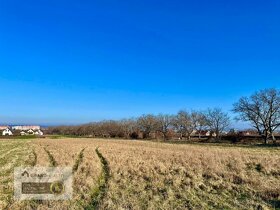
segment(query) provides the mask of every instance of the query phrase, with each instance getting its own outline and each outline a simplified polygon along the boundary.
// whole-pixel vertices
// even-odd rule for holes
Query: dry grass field
[[[0,140],[0,160],[1,164],[0,179],[0,209],[143,209],[280,209],[280,150],[276,148],[248,148],[204,145],[172,144],[139,141],[65,138],[53,139],[17,140]],[[43,166],[71,166],[74,170],[74,194],[72,201],[28,201],[18,202],[13,199],[13,168],[20,165]]]

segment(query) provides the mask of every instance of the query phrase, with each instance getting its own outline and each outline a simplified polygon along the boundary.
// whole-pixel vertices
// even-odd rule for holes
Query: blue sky
[[[250,94],[257,90],[271,87],[280,88],[280,0],[264,1],[253,0],[211,1],[164,1],[143,0],[127,1],[90,1],[28,0],[24,1],[14,0],[0,0],[0,123],[76,124],[105,119],[119,119],[125,117],[139,116],[144,113],[175,113],[180,109],[205,109],[209,107],[220,107],[229,112],[234,102],[241,96]]]

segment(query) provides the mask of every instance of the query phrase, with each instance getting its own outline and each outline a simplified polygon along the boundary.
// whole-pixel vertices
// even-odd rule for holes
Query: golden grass
[[[21,146],[29,149],[20,157],[27,157],[32,156],[32,147],[37,155],[36,166],[49,166],[50,164],[45,148],[51,153],[59,166],[74,166],[81,150],[85,148],[83,158],[74,177],[74,199],[70,202],[45,202],[36,204],[36,208],[45,210],[48,206],[53,209],[80,209],[91,202],[91,190],[95,188],[98,183],[98,178],[102,170],[100,162],[95,152],[96,146],[109,163],[110,171],[109,183],[106,189],[105,197],[100,205],[100,209],[258,209],[273,209],[280,206],[280,149],[226,147],[203,145],[178,145],[153,142],[118,140],[86,139],[70,139],[40,139],[25,141]],[[11,153],[16,147],[9,145],[9,140],[4,140],[0,143],[8,147],[2,152]],[[14,206],[28,208],[31,204],[27,202],[15,203]]]
[[[4,209],[11,205],[13,201],[13,172],[15,167],[17,167],[27,165],[31,165],[33,157],[32,150],[28,147],[29,141],[23,140],[24,141],[8,140],[9,141],[4,140],[0,140],[0,209]]]

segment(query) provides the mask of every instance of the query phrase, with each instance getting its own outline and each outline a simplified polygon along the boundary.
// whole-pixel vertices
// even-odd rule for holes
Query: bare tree
[[[275,142],[274,132],[280,125],[280,91],[275,89],[266,89],[257,92],[252,95],[248,98],[249,97],[242,97],[238,102],[234,104],[234,112],[240,115],[236,118],[239,120],[250,122],[254,128],[256,128],[258,132],[262,137],[266,145],[271,138]]]
[[[230,124],[230,119],[227,113],[223,112],[222,109],[218,108],[213,108],[215,109],[208,109],[205,114],[206,123],[209,128],[211,131],[211,132],[216,134],[216,139],[220,139],[221,135],[221,133],[227,129]]]
[[[186,111],[179,111],[174,121],[174,125],[178,133],[179,132],[181,134],[181,138],[182,137],[186,135],[188,138],[189,141],[191,138],[191,134],[195,131],[196,125],[196,117],[195,112],[190,113]]]
[[[132,133],[136,131],[137,129],[136,121],[133,119],[124,119],[119,122],[120,126],[121,129],[124,134],[124,137],[128,139],[129,138],[131,137]]]
[[[108,121],[106,121],[102,122],[102,125],[104,130],[104,134],[108,133],[109,135],[109,137],[113,138],[118,137],[122,137],[121,131],[122,132],[121,128],[118,122],[119,121],[110,120]]]
[[[170,130],[172,127],[174,119],[174,116],[172,115],[164,114],[166,115],[162,114],[160,114],[156,117],[157,121],[157,125],[156,123],[157,130],[163,134],[164,140],[167,140],[168,138],[168,134]]]
[[[192,114],[193,121],[195,129],[197,132],[200,140],[201,137],[201,134],[203,130],[204,130],[207,125],[206,117],[204,113],[199,111],[193,111]]]
[[[157,120],[155,116],[150,114],[148,115],[144,115],[138,118],[137,123],[137,124],[139,128],[144,134],[144,138],[150,137],[151,132],[155,132],[157,129]]]

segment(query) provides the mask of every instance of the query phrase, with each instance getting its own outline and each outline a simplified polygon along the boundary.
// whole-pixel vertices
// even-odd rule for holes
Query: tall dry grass
[[[280,207],[280,149],[226,147],[203,145],[180,145],[151,142],[122,140],[76,139],[68,139],[45,139],[35,140],[30,143],[30,147],[35,149],[37,156],[37,165],[49,166],[49,160],[44,147],[52,154],[59,166],[73,166],[82,149],[85,148],[82,162],[74,176],[74,199],[70,202],[50,202],[37,205],[41,209],[45,209],[49,206],[58,209],[80,209],[91,201],[90,191],[98,184],[99,176],[102,170],[100,162],[95,152],[96,146],[109,163],[110,175],[104,196],[100,205],[100,209],[272,209]]]

